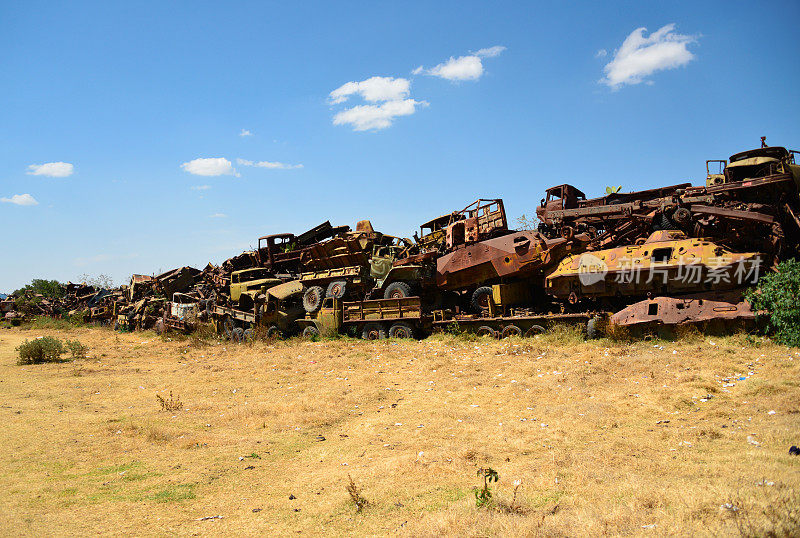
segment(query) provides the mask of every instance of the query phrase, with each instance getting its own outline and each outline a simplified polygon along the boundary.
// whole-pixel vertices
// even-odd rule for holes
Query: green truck
[[[261,296],[269,289],[282,283],[284,281],[275,277],[270,270],[262,268],[250,268],[232,272],[231,275],[231,281],[229,289],[231,302],[240,310],[247,311],[254,311],[256,304]]]
[[[385,298],[404,298],[419,294],[434,286],[435,268],[432,263],[396,263],[399,257],[407,248],[402,245],[375,245],[367,265],[361,265],[324,269],[302,273],[299,278],[304,287],[303,305],[307,312],[312,314],[323,307],[323,299],[330,298],[342,300],[348,299],[352,300],[367,297],[374,299]]]
[[[248,310],[226,306],[216,305],[211,308],[211,319],[217,332],[235,341],[246,341],[252,338],[254,330],[258,327],[262,327],[267,337],[279,337],[291,335],[297,331],[298,327],[295,321],[303,316],[304,310],[301,303],[303,288],[299,281],[295,280],[270,287],[258,295],[252,309]],[[241,296],[238,303],[241,305]]]
[[[406,297],[391,299],[379,299],[344,302],[334,297],[328,297],[323,300],[320,309],[295,322],[303,329],[302,333],[304,337],[334,334],[359,334],[363,339],[374,340],[388,338],[413,338],[428,332],[433,318],[423,312],[420,297]]]

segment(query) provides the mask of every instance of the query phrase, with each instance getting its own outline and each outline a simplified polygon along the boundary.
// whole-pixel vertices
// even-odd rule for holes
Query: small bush
[[[498,472],[491,468],[480,468],[477,472],[478,477],[483,478],[484,483],[482,488],[476,488],[474,492],[476,500],[476,506],[479,508],[491,505],[492,499],[492,492],[489,485],[492,481],[497,482],[499,478]]]
[[[800,260],[788,260],[777,265],[775,272],[770,273],[761,278],[756,289],[750,291],[746,297],[756,312],[759,319],[767,318],[767,330],[773,333],[773,337],[776,342],[789,346],[800,347],[800,303],[797,299],[800,295]]]
[[[352,478],[348,473],[349,484],[346,486],[346,490],[350,496],[351,500],[354,504],[356,506],[357,512],[361,512],[369,503],[361,494],[361,488],[357,487]]]
[[[168,412],[176,411],[182,409],[183,405],[179,397],[173,399],[173,395],[172,391],[170,391],[168,400],[156,393],[157,402],[158,401],[161,407],[162,411],[170,411]]]
[[[83,344],[77,340],[70,341],[66,339],[64,343],[66,348],[70,352],[72,359],[86,359],[88,352],[88,347]]]
[[[27,340],[16,349],[19,353],[18,365],[38,364],[50,362],[60,362],[62,354],[67,351],[60,340],[49,336],[45,336],[29,341]]]

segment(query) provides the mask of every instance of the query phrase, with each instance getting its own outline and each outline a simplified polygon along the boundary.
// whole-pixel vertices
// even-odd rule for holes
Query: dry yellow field
[[[688,337],[680,342],[584,342],[567,333],[501,341],[444,336],[421,341],[298,341],[246,344],[163,341],[152,333],[118,334],[106,329],[40,330],[4,329],[0,331],[0,505],[0,532],[5,535],[131,534],[142,535],[472,535],[476,536],[671,535],[735,535],[785,531],[787,536],[799,534],[800,457],[788,455],[790,445],[800,445],[800,351],[742,337]],[[80,340],[90,348],[90,358],[67,363],[17,366],[16,345],[42,334]],[[482,466],[499,472],[492,506],[477,509],[474,492]],[[346,491],[349,474],[369,504],[359,514]],[[180,410],[164,411],[155,395],[170,400],[170,393],[183,404]],[[516,480],[521,481],[512,507]]]

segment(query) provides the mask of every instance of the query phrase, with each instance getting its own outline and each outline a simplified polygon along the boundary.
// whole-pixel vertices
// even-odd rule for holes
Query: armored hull
[[[573,302],[582,298],[621,296],[635,297],[650,294],[679,294],[740,288],[751,284],[758,278],[762,255],[756,252],[734,253],[707,239],[689,238],[680,230],[655,231],[642,245],[633,245],[566,256],[545,279],[545,289],[550,295]]]

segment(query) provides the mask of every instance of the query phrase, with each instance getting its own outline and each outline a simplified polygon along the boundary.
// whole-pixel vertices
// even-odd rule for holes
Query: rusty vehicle
[[[732,155],[729,160],[706,161],[706,185],[696,187],[687,183],[656,189],[627,193],[612,192],[600,198],[586,199],[585,195],[569,184],[550,188],[537,211],[541,224],[538,230],[549,238],[570,236],[581,231],[590,237],[586,250],[599,250],[643,241],[655,230],[679,229],[694,237],[708,237],[731,250],[763,252],[771,264],[794,255],[800,245],[800,168],[795,162],[796,152],[775,146],[767,146],[762,136],[762,147]]]
[[[568,239],[562,238],[549,239],[539,232],[527,230],[519,231],[509,230],[502,199],[482,199],[475,202],[459,213],[463,218],[453,221],[444,228],[443,252],[436,260],[436,285],[440,292],[458,292],[464,294],[473,310],[478,313],[485,311],[488,307],[492,284],[523,279],[541,279],[545,268],[576,248],[582,249],[581,244],[587,239],[582,235]],[[531,286],[537,286],[537,282],[531,281]]]
[[[354,300],[376,295],[409,296],[431,273],[418,263],[394,264],[399,258],[409,262],[409,252],[416,252],[410,240],[374,231],[370,221],[364,220],[357,224],[356,230],[317,244],[304,251],[301,257],[305,271],[298,276],[305,289],[303,302],[307,312],[317,312],[326,297]]]
[[[636,336],[655,334],[662,336],[671,336],[677,327],[695,326],[704,332],[715,332],[734,329],[748,330],[756,325],[756,317],[750,305],[743,297],[741,290],[730,290],[689,294],[676,297],[666,296],[657,296],[634,303],[613,314],[608,320],[608,329],[613,330],[623,327]]]
[[[250,311],[254,309],[259,297],[268,289],[284,282],[284,280],[275,277],[272,271],[264,268],[250,268],[233,272],[231,275],[228,297],[235,307],[241,310]]]
[[[509,284],[495,284],[489,287],[490,293],[487,299],[487,308],[478,313],[455,312],[447,309],[433,311],[433,329],[437,331],[447,331],[454,328],[461,332],[469,332],[481,336],[487,336],[495,338],[520,337],[530,337],[547,331],[558,325],[581,326],[588,338],[598,337],[607,323],[610,313],[605,311],[586,309],[580,312],[547,311],[541,307],[541,302],[536,300],[536,292],[525,280]]]
[[[154,277],[148,275],[136,274],[132,274],[128,288],[128,300],[132,302],[138,301],[146,295],[150,294],[155,290],[156,282]]]
[[[266,337],[280,337],[294,334],[300,327],[294,322],[301,318],[305,313],[301,303],[303,290],[302,284],[296,280],[276,285],[266,290],[257,300],[254,311],[246,311],[227,306],[215,305],[211,307],[211,316],[212,322],[217,332],[235,341],[247,341],[252,339],[255,327],[263,327]]]
[[[190,333],[195,329],[199,321],[200,315],[200,304],[194,296],[185,293],[175,292],[170,302],[166,303],[161,319],[157,320],[154,329],[159,334],[166,332],[164,331],[172,330],[184,333]]]
[[[573,251],[583,251],[586,238],[580,234],[569,240],[562,238],[548,239],[537,231],[520,231],[490,239],[473,243],[458,244],[456,240],[448,238],[448,242],[453,246],[451,251],[437,259],[436,283],[440,290],[462,292],[469,298],[469,305],[477,314],[488,309],[492,283],[507,283],[524,280],[530,288],[542,289],[545,270]]]
[[[423,335],[430,326],[432,317],[425,313],[419,297],[408,297],[393,299],[377,299],[345,302],[333,297],[324,298],[323,305],[318,310],[297,321],[303,329],[303,336],[308,338],[321,335],[354,333],[364,339],[371,340],[390,338],[412,338]]]
[[[738,253],[730,251],[706,238],[689,238],[681,230],[655,231],[641,244],[567,255],[558,264],[545,278],[545,292],[574,306],[585,299],[613,299],[612,303],[617,306],[648,294],[671,295],[738,288],[753,284],[761,269],[762,254],[755,252]]]
[[[499,236],[509,232],[506,215],[502,199],[478,199],[459,211],[455,211],[428,221],[420,226],[420,235],[414,235],[415,242],[418,246],[418,252],[437,251],[443,253],[453,248],[453,245],[448,243],[448,229],[452,229],[451,236],[455,237],[458,244],[465,242],[475,242]]]
[[[288,233],[268,235],[258,238],[258,247],[255,253],[256,266],[268,269],[277,274],[295,275],[300,272],[303,265],[302,258],[304,251],[317,244],[328,239],[350,232],[350,226],[333,227],[329,220],[299,235]]]

